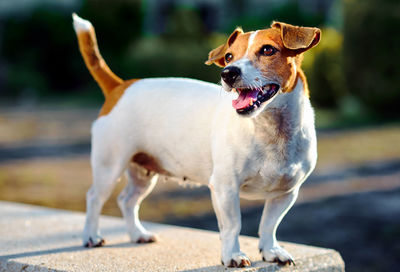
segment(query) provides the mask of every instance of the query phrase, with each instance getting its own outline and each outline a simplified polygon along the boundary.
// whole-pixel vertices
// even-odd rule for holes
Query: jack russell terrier
[[[222,86],[197,80],[182,78],[157,78],[122,80],[112,72],[100,55],[93,26],[90,22],[73,14],[73,24],[78,38],[80,51],[89,70],[103,91],[106,100],[91,128],[92,138],[91,163],[93,174],[93,183],[87,194],[87,214],[82,243],[87,247],[96,247],[105,244],[98,230],[99,216],[103,205],[110,195],[116,183],[125,171],[129,183],[117,199],[126,223],[131,241],[139,243],[155,242],[156,236],[141,225],[138,214],[140,203],[152,190],[160,177],[167,177],[207,184],[211,192],[212,203],[217,217],[222,247],[222,263],[228,267],[243,267],[251,265],[250,260],[240,249],[238,237],[241,229],[240,198],[266,200],[259,228],[259,248],[264,261],[288,264],[294,263],[291,255],[281,247],[275,237],[277,228],[284,216],[296,200],[300,186],[314,169],[317,158],[316,136],[313,110],[310,103],[307,82],[301,67],[304,52],[317,45],[322,32],[317,28],[299,27],[273,21],[271,28],[245,33],[238,27],[225,43],[210,52],[206,65],[215,64],[223,68],[221,75]]]

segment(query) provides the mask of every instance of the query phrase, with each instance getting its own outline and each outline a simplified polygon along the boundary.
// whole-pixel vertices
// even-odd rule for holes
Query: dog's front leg
[[[259,248],[261,253],[264,261],[273,262],[288,264],[294,263],[293,258],[286,250],[280,247],[276,239],[276,231],[281,221],[287,212],[291,207],[294,203],[297,198],[298,193],[298,189],[291,192],[286,193],[276,198],[266,201],[261,220],[259,228],[259,237],[260,235]]]
[[[211,193],[213,206],[217,217],[222,247],[222,263],[228,267],[243,267],[251,265],[250,261],[245,254],[240,251],[239,238],[241,227],[240,201],[239,196],[239,187],[237,182],[233,182],[225,177],[218,178],[217,174],[211,177],[210,183]]]

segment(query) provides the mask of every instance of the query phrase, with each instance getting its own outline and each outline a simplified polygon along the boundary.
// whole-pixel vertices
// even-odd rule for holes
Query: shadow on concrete
[[[70,252],[83,251],[91,250],[90,248],[86,248],[82,246],[71,246],[69,247],[63,247],[51,249],[42,250],[29,252],[25,252],[13,254],[5,255],[0,256],[0,260],[4,260],[21,258],[28,257],[40,256],[53,254]]]
[[[93,250],[95,248],[90,248],[84,247],[81,245],[77,246],[74,246],[62,247],[50,249],[41,250],[28,252],[24,252],[0,256],[0,260],[5,260],[22,258],[27,257],[33,257],[53,254],[62,253],[74,252],[83,251]],[[102,247],[107,248],[123,248],[142,247],[147,245],[149,245],[145,243],[141,244],[126,242],[119,242],[121,243],[116,243],[106,244]]]
[[[261,261],[253,261],[251,266],[248,271],[253,271],[256,267],[260,267],[264,268],[259,271],[267,271],[274,272],[279,271],[283,269],[287,271],[291,270],[292,267],[270,263],[270,266],[267,268],[265,268],[265,262]],[[227,269],[222,265],[216,265],[214,266],[209,266],[200,268],[185,270],[179,270],[182,272],[196,272],[209,271],[207,272],[216,271],[243,271],[243,268],[231,268]]]

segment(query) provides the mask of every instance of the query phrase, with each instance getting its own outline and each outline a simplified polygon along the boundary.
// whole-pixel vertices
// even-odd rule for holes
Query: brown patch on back
[[[141,79],[130,79],[132,80],[127,80],[125,81],[121,84],[116,87],[105,96],[105,101],[103,105],[99,114],[99,117],[106,115],[111,111],[125,92],[126,89],[134,83]]]
[[[138,152],[140,153],[137,153],[133,156],[131,161],[150,171],[158,173],[163,175],[170,176],[170,173],[165,170],[162,168],[157,160],[151,156],[143,152]]]

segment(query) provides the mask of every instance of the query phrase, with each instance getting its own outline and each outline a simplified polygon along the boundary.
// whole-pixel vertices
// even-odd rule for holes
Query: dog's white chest
[[[313,112],[308,100],[304,102],[301,109],[301,113],[297,118],[296,114],[292,114],[287,107],[282,110],[273,112],[269,115],[259,116],[255,125],[256,131],[254,139],[250,140],[254,143],[248,154],[249,162],[245,164],[252,167],[244,167],[245,178],[241,186],[241,193],[242,197],[252,199],[262,199],[290,191],[301,185],[315,167],[317,157],[316,140]]]
[[[240,187],[241,191],[241,196],[248,199],[264,199],[269,197],[273,197],[277,194],[285,193],[292,190],[300,185],[314,168],[316,160],[316,145],[314,136],[309,134],[309,138],[299,136],[298,139],[292,139],[293,143],[289,143],[284,147],[270,146],[266,146],[266,150],[264,161],[259,163],[259,171],[253,171]]]

